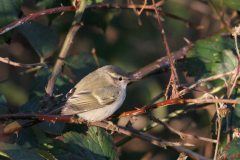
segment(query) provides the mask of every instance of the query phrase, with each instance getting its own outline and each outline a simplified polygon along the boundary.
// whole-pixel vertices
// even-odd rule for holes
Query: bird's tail
[[[65,103],[66,102],[61,101],[61,102],[56,104],[49,108],[43,110],[38,113],[41,115],[48,114],[49,115],[60,114],[61,111]]]

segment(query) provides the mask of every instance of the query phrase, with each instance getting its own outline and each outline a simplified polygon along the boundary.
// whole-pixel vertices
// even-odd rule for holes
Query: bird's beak
[[[128,81],[131,82],[136,82],[137,80],[132,78],[128,78]]]

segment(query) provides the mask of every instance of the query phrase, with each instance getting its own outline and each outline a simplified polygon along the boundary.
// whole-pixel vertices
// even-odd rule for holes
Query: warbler
[[[107,65],[96,70],[87,75],[68,92],[65,97],[61,100],[60,104],[62,105],[61,115],[76,115],[81,118],[88,121],[101,121],[107,118],[113,114],[120,107],[124,101],[126,96],[126,88],[128,83],[135,80],[131,79],[126,71],[119,67],[111,65]],[[52,111],[48,112],[51,113]]]

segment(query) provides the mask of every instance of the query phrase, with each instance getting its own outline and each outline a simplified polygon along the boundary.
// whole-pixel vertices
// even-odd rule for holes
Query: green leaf
[[[36,150],[38,149],[35,150],[31,150],[34,152],[42,156],[48,160],[58,160],[52,156],[52,154],[47,151],[41,150]]]
[[[32,84],[32,86],[29,93],[29,100],[20,108],[21,112],[28,113],[36,112],[40,110],[41,110],[41,104],[39,103],[43,98],[43,97],[45,94],[45,88],[48,82],[48,81],[51,77],[52,71],[48,69],[41,68],[38,72]],[[57,79],[54,87],[55,89],[53,94],[56,95],[62,94],[65,95],[74,85],[73,86],[73,81],[69,79],[66,75],[59,75]],[[60,98],[60,97],[56,99],[56,100]]]
[[[234,160],[239,160],[240,158],[240,149],[239,151],[240,145],[240,140],[239,138],[235,138],[237,139],[233,139],[229,144],[227,144],[224,148],[222,156],[223,154],[223,158]]]
[[[7,103],[7,102],[4,96],[0,93],[0,114],[7,114],[9,110]]]
[[[59,35],[53,30],[52,29],[37,22],[31,21],[33,22],[28,22],[18,27],[17,26],[17,30],[26,37],[29,42],[37,52],[42,58],[46,59],[50,56],[51,56],[58,46],[60,39]]]
[[[0,28],[1,28],[13,22],[18,20],[20,15],[21,11],[22,0],[0,0],[0,14],[1,12],[0,21]],[[11,30],[1,35],[0,36],[0,45],[4,43],[12,36],[13,30]]]
[[[180,66],[182,65],[183,68],[188,71],[187,76],[196,76],[195,79],[198,80],[202,78],[205,78],[214,75],[228,72],[234,70],[238,63],[237,58],[235,55],[235,46],[234,41],[232,38],[225,36],[221,36],[217,35],[219,36],[213,36],[207,39],[197,41],[197,42],[191,49],[187,54],[187,58],[185,63],[181,63]],[[217,80],[204,83],[209,85],[216,86],[220,85],[224,83],[224,81],[220,79]]]
[[[239,0],[211,0],[215,3],[219,3],[218,4],[224,7],[228,7],[240,10],[240,5]]]
[[[44,160],[46,159],[36,153],[32,152],[31,150],[27,150],[26,148],[19,146],[15,144],[9,144],[1,142],[0,143],[0,155],[1,155],[5,157],[7,157],[14,160]]]
[[[88,74],[93,71],[97,69],[98,68],[95,60],[92,54],[85,53],[77,54],[79,53],[72,55],[66,58],[65,63],[71,70],[74,75],[75,75],[78,80],[80,80]],[[107,63],[105,60],[104,60],[100,58],[98,58],[98,60],[100,64],[101,67],[108,64]]]
[[[118,153],[113,141],[112,137],[108,134],[108,132],[101,128],[93,126],[90,126],[87,135],[80,134],[75,132],[70,132],[56,138],[51,145],[53,146],[50,150],[51,153],[58,159],[78,159],[82,160],[89,159],[87,160],[106,159],[112,160],[115,159],[119,159],[118,157]]]

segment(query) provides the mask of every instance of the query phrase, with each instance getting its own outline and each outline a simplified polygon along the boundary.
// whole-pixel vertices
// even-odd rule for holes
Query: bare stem
[[[217,140],[212,139],[198,136],[196,135],[187,134],[179,131],[171,127],[166,123],[165,123],[159,119],[155,117],[148,111],[146,113],[149,117],[149,118],[155,122],[160,124],[167,128],[171,131],[179,135],[183,140],[187,139],[191,139],[195,138],[200,140],[214,143],[217,143]]]
[[[45,63],[41,63],[27,64],[19,63],[11,61],[10,60],[9,58],[4,58],[0,57],[0,61],[1,61],[8,64],[19,67],[31,68],[39,66],[41,66],[47,69],[48,67]]]
[[[173,63],[173,60],[172,60],[170,51],[167,41],[166,37],[165,32],[162,27],[162,26],[158,12],[156,7],[155,0],[152,0],[153,6],[154,9],[158,20],[159,27],[161,31],[161,35],[163,39],[167,54],[169,59],[171,71],[171,80],[170,78],[169,83],[171,83],[173,88],[172,97],[172,98],[176,98],[175,95],[176,94],[178,93],[177,86],[179,83],[178,78],[175,67]],[[166,93],[168,93],[168,87],[166,90]],[[167,100],[167,97],[165,94],[166,98]],[[161,0],[164,1],[166,0]]]

